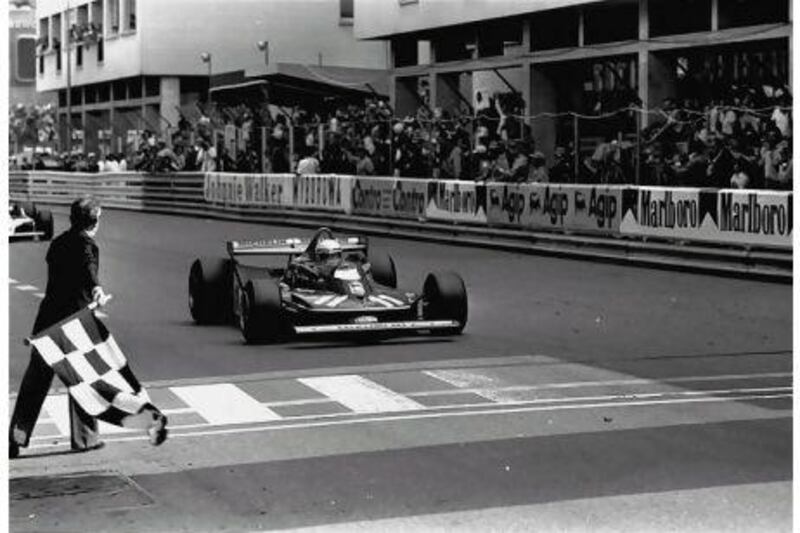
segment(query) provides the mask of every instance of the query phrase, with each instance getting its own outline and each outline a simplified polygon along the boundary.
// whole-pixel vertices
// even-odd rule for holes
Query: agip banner
[[[727,190],[676,188],[643,187],[626,190],[623,196],[623,217],[620,229],[623,234],[730,243],[787,247],[792,247],[792,192],[750,190]]]
[[[487,185],[487,217],[490,224],[537,229],[554,229],[588,231],[611,233],[618,233],[621,214],[622,187],[581,185],[513,184],[494,183]]]
[[[353,214],[359,214],[399,218],[424,219],[426,210],[428,186],[426,181],[388,177],[353,177],[351,205]]]
[[[206,173],[204,180],[204,198],[208,203],[238,206],[254,206],[291,207],[293,203],[293,182],[294,176],[290,174],[241,174],[219,173]]]
[[[486,205],[486,185],[470,182],[448,181],[438,181],[432,180],[427,182],[427,204],[425,214],[427,219],[485,224],[487,223]]]

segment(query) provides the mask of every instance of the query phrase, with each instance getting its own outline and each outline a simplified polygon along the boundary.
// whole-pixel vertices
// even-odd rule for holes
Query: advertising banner
[[[427,201],[427,182],[423,180],[401,179],[390,177],[355,177],[353,180],[351,205],[353,214],[361,214],[399,218],[424,219]]]
[[[623,192],[623,217],[620,227],[622,234],[645,235],[669,238],[690,239],[717,242],[792,247],[792,192],[750,190],[723,190],[643,187]]]
[[[487,215],[489,223],[493,224],[536,229],[555,229],[587,231],[597,231],[605,233],[616,233],[620,228],[622,187],[581,185],[515,184],[492,183],[488,185]]]
[[[730,242],[788,247],[792,247],[793,215],[793,193],[780,191],[732,190],[721,190],[717,193],[718,199],[718,209],[717,213],[718,239],[724,242]]]
[[[351,209],[351,203],[352,177],[336,175],[296,175],[293,181],[293,206],[302,209],[333,211],[349,213]]]
[[[291,207],[293,203],[293,174],[241,174],[219,173],[206,173],[204,181],[204,199],[210,203],[237,206],[268,206]]]
[[[426,212],[426,217],[432,220],[440,220],[460,222],[479,223],[483,224],[487,223],[486,205],[487,195],[486,185],[471,182],[451,181],[432,181],[427,181],[428,193]]]

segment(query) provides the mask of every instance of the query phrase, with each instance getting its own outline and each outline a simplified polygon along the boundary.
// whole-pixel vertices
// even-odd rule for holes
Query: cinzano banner
[[[353,177],[351,205],[352,213],[403,218],[424,219],[427,201],[427,182],[420,180],[385,177]]]

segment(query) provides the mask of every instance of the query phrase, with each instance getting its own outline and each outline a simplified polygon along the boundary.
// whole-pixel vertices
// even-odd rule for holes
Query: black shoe
[[[72,446],[72,450],[76,452],[81,453],[98,450],[105,447],[105,442],[100,441],[95,444],[87,447],[78,447]]]
[[[148,428],[147,432],[150,439],[150,443],[154,446],[161,445],[167,438],[168,430],[166,429],[167,421],[167,417],[162,414],[158,416],[152,425]]]
[[[19,456],[20,450],[19,444],[13,441],[9,441],[9,459],[15,459]]]

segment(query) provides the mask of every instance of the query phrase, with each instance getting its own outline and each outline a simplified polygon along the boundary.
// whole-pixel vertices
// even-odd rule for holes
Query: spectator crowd
[[[641,110],[634,101],[630,106],[605,113],[609,124],[624,124],[616,117],[628,117],[633,124],[639,113],[651,113],[650,126],[633,135],[609,129],[587,153],[571,140],[557,142],[547,158],[532,136],[530,125],[524,121],[524,103],[519,93],[509,92],[477,97],[475,110],[449,111],[421,106],[415,115],[398,118],[385,100],[377,98],[329,105],[325,110],[285,109],[278,113],[267,105],[218,107],[200,114],[194,122],[183,116],[169,142],[148,131],[143,132],[134,152],[102,155],[77,153],[34,157],[33,168],[93,172],[139,171],[148,172],[201,171],[330,173],[485,181],[570,183],[639,183],[645,185],[790,189],[792,185],[791,98],[787,88],[759,87],[733,87],[730,98],[701,102],[695,99],[666,100],[659,110]],[[239,132],[233,146],[220,133],[227,127]],[[600,117],[585,116],[582,121]]]

